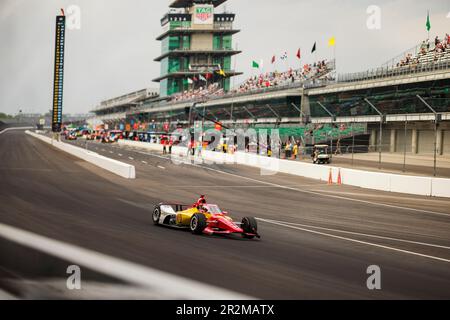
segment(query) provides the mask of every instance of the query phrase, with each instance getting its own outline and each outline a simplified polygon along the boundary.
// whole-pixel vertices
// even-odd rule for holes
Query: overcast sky
[[[161,52],[160,43],[154,39],[161,33],[160,19],[168,10],[168,0],[0,0],[0,111],[15,115],[20,108],[25,112],[45,112],[51,109],[52,94],[55,17],[61,8],[77,5],[81,8],[81,29],[66,31],[66,47],[64,105],[64,113],[86,113],[102,100],[148,87],[159,87],[150,80],[160,75],[159,63],[153,61]],[[343,72],[361,71],[378,66],[420,43],[427,35],[425,26],[427,10],[431,10],[432,37],[450,32],[450,0],[369,0],[228,0],[227,10],[236,13],[236,28],[241,29],[241,33],[235,36],[234,43],[243,52],[236,60],[236,69],[246,75],[235,80],[236,85],[255,72],[251,67],[251,61],[264,59],[264,70],[286,69],[288,64],[279,63],[272,67],[270,60],[273,54],[280,56],[287,50],[290,66],[300,66],[299,61],[294,57],[298,48],[302,48],[302,63],[313,62],[313,57],[310,53],[313,43],[317,41],[317,58],[332,58],[333,50],[327,47],[327,40],[334,35],[337,41],[336,52],[338,71]],[[369,30],[365,24],[369,16],[366,11],[371,4],[381,7],[381,30]]]

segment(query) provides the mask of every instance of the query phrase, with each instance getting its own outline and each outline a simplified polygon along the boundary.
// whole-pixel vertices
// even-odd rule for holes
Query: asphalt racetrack
[[[159,154],[88,141],[87,148],[101,154],[136,166],[136,180],[126,180],[66,154],[19,131],[11,131],[0,135],[0,223],[5,224],[109,255],[258,298],[271,299],[450,299],[450,200],[388,193],[343,186],[330,186],[318,181],[282,174],[263,176],[254,168],[230,165],[175,165],[170,159]],[[257,216],[261,240],[245,240],[237,237],[195,236],[189,232],[154,226],[151,220],[152,207],[161,201],[192,204],[200,194],[205,194],[209,203],[215,203],[239,220],[244,216]],[[367,267],[377,265],[381,270],[381,290],[369,290],[366,285]],[[73,142],[85,148],[86,141],[80,140]]]

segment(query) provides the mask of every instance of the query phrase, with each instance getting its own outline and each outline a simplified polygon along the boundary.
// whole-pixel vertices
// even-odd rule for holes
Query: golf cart
[[[314,164],[325,164],[323,163],[329,164],[331,161],[331,157],[328,151],[329,146],[327,145],[315,145],[311,156]]]

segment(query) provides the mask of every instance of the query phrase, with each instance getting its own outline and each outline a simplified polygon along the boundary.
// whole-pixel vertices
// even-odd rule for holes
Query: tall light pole
[[[380,124],[379,143],[379,168],[381,171],[381,167],[382,155],[381,157],[382,151],[382,127],[384,115],[366,98],[363,100],[370,105],[369,106],[373,109],[379,114],[380,118]]]
[[[420,95],[416,95],[417,98],[433,113],[435,117],[434,126],[434,167],[433,172],[434,170],[434,176],[438,175],[437,174],[437,128],[439,120],[439,115]]]
[[[407,129],[408,115],[405,115],[404,133],[404,151],[403,168],[403,172],[406,172],[406,147],[407,133]]]
[[[336,120],[336,116],[329,111],[321,102],[317,101],[318,105],[324,110],[328,113],[331,118],[332,129],[333,129],[333,125]],[[333,138],[332,133],[330,138],[331,142],[331,158],[333,154]]]

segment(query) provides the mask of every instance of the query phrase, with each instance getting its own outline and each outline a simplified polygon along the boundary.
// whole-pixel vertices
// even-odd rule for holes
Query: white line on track
[[[330,228],[321,227],[309,225],[276,220],[270,219],[261,219],[262,221],[269,222],[273,222],[302,227],[334,232],[347,234],[360,236],[380,239],[407,243],[420,245],[422,246],[426,246],[450,250],[450,246],[444,246],[440,245],[421,242],[390,237],[361,233],[342,230]]]
[[[123,155],[119,153],[118,156],[122,157]]]
[[[311,191],[328,193],[331,194],[337,194],[349,196],[358,196],[374,198],[385,198],[394,199],[394,200],[398,199],[398,195],[395,194],[389,195],[377,193],[357,192],[350,192],[336,191],[324,189],[311,189]],[[401,196],[402,200],[412,201],[416,202],[420,202],[422,205],[426,202],[433,203],[437,203],[448,204],[450,200],[430,197],[426,198],[422,197],[413,197],[413,195],[409,195],[407,196]],[[321,185],[320,187],[329,187],[326,185]],[[368,191],[370,190],[366,189]]]
[[[260,218],[256,218],[259,220],[267,223],[284,227],[303,231],[324,236],[333,238],[352,242],[371,246],[389,250],[408,254],[422,257],[443,262],[450,263],[450,260],[443,258],[435,256],[427,255],[411,251],[405,250],[383,245],[378,244],[365,241],[358,240],[346,237],[336,235],[309,229],[295,226],[287,224]]]
[[[279,188],[284,189],[296,191],[307,194],[310,194],[318,196],[337,199],[355,202],[377,206],[386,207],[408,211],[412,211],[417,212],[438,215],[443,216],[450,217],[450,214],[426,210],[386,204],[363,200],[328,194],[306,190],[296,188],[277,184],[256,179],[238,175],[220,170],[207,167],[195,164],[191,164],[191,165],[212,171],[232,176],[251,181],[253,181],[268,185],[275,186]]]
[[[144,161],[140,161],[144,164],[148,164],[148,162]]]
[[[186,298],[212,300],[238,300],[240,299],[247,300],[255,298],[235,292],[199,282],[131,262],[56,240],[0,223],[0,237],[19,244],[53,256],[68,261],[78,264],[87,268],[124,281],[141,286],[150,290],[174,297],[174,299],[181,299]]]
[[[279,187],[260,185],[168,185],[164,187],[171,188],[219,188],[217,189],[224,188],[255,188],[262,189],[273,188],[277,188]],[[297,185],[296,186],[301,187],[305,187],[314,186],[312,185]]]
[[[307,194],[329,198],[342,200],[366,204],[370,205],[390,208],[413,212],[423,213],[437,215],[441,216],[450,217],[450,214],[446,213],[432,211],[428,210],[406,207],[381,203],[365,200],[358,199],[335,195],[329,194],[325,194],[320,192],[307,190],[291,187],[269,182],[256,179],[235,174],[220,170],[211,168],[203,165],[194,164],[189,161],[184,161],[181,163],[204,169],[223,174],[251,181],[257,182],[263,184],[269,185],[283,189],[295,191]],[[166,157],[149,153],[139,151],[135,151],[135,152],[167,160],[171,157]]]
[[[157,167],[163,170],[167,169],[166,168],[162,166],[158,165]]]
[[[134,158],[132,157],[127,157],[131,160],[134,160]]]
[[[35,127],[12,127],[8,128],[3,129],[5,130],[0,131],[0,135],[6,132],[13,130],[19,130],[32,129]]]

